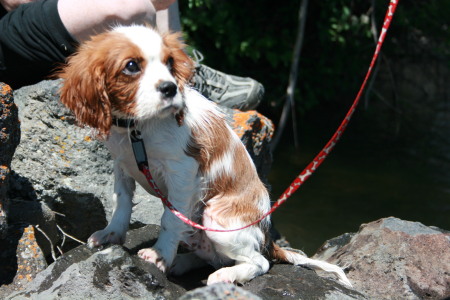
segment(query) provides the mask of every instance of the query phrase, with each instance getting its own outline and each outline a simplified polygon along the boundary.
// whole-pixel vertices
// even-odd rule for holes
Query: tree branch
[[[277,133],[276,133],[271,145],[271,150],[274,151],[278,144],[287,122],[288,115],[290,109],[292,112],[293,126],[294,134],[294,138],[295,146],[298,147],[297,125],[295,112],[295,108],[294,93],[298,75],[298,67],[303,41],[306,17],[307,8],[308,4],[308,0],[302,0],[299,11],[299,21],[298,32],[295,45],[289,79],[289,83],[288,83],[286,100],[284,104],[282,114],[279,123]]]

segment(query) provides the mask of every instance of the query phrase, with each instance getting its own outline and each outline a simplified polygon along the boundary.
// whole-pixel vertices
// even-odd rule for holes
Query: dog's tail
[[[309,258],[305,255],[295,251],[294,249],[290,249],[282,248],[272,242],[273,244],[271,250],[269,254],[270,258],[276,260],[277,262],[290,263],[296,265],[303,265],[313,269],[326,271],[335,274],[340,282],[347,286],[352,287],[350,282],[344,272],[341,268],[335,265],[322,261]]]

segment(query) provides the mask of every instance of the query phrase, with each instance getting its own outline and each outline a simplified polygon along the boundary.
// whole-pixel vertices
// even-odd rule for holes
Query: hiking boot
[[[201,56],[197,61],[194,78],[194,88],[198,90],[202,95],[220,105],[230,108],[235,108],[244,111],[254,109],[256,108],[262,99],[264,94],[264,88],[262,84],[248,77],[245,78],[226,74],[199,63],[203,58],[198,52],[196,54]]]

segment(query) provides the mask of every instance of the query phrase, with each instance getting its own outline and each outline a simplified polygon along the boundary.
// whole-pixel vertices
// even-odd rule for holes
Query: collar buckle
[[[135,158],[138,167],[141,172],[146,165],[148,168],[148,161],[145,146],[139,130],[133,129],[130,134],[131,144]]]

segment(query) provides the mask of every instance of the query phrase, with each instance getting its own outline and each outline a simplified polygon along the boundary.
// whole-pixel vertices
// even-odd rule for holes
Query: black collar
[[[121,119],[113,118],[113,122],[112,122],[114,126],[117,126],[123,128],[134,128],[136,124],[136,123],[134,119]]]

